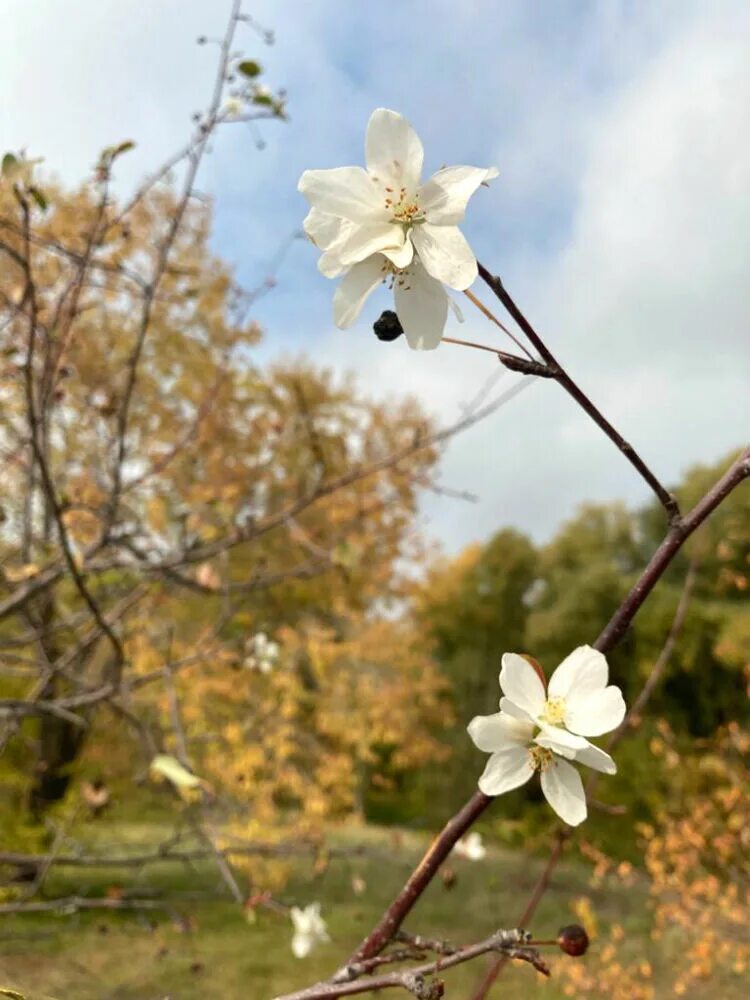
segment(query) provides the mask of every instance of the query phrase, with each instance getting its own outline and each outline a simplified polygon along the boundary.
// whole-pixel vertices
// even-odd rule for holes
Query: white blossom
[[[558,739],[562,738],[561,724],[571,734],[576,734],[580,737],[603,735],[617,728],[625,715],[625,703],[619,687],[608,684],[608,663],[602,653],[587,645],[579,647],[563,660],[552,675],[546,689],[540,673],[523,657],[514,653],[507,653],[503,656],[500,683],[504,696],[500,703],[501,710],[517,717],[531,720],[543,730],[554,734]],[[572,740],[569,745],[584,749],[587,740]]]
[[[229,117],[239,117],[245,110],[245,104],[239,97],[230,97],[225,100],[223,107],[224,114]]]
[[[444,167],[423,184],[421,178],[424,155],[422,142],[406,120],[395,111],[381,108],[375,110],[368,123],[365,145],[366,168],[354,166],[304,171],[298,186],[311,206],[303,227],[311,240],[322,252],[318,267],[326,277],[344,276],[334,298],[334,321],[343,329],[354,323],[367,297],[382,282],[388,282],[394,293],[395,309],[412,349],[434,349],[442,338],[449,301],[444,285],[459,291],[470,287],[477,275],[477,260],[458,226],[463,219],[468,201],[477,188],[497,175],[497,170],[464,166]]]
[[[453,849],[456,854],[469,860],[475,861],[482,860],[486,855],[486,850],[480,833],[473,831],[457,841]]]
[[[265,674],[270,673],[276,665],[279,657],[279,646],[276,642],[269,640],[265,633],[259,632],[246,642],[246,656],[244,660],[244,666],[248,669],[257,670]]]
[[[570,826],[578,825],[586,818],[587,808],[580,774],[570,760],[608,774],[616,774],[616,765],[608,754],[588,741],[586,735],[596,736],[614,730],[620,723],[626,711],[620,688],[608,685],[608,666],[604,655],[586,645],[577,649],[562,662],[553,675],[546,690],[540,673],[522,656],[510,653],[503,655],[500,685],[503,693],[498,714],[474,717],[468,728],[469,735],[479,749],[491,755],[478,783],[481,791],[488,796],[496,796],[525,784],[536,771],[540,772],[542,790],[551,807]]]
[[[291,946],[293,954],[299,959],[307,957],[317,944],[329,941],[326,924],[320,913],[320,902],[314,902],[303,908],[291,906],[290,915],[294,929]]]

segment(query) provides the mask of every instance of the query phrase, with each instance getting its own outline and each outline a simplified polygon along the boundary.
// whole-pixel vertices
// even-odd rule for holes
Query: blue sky
[[[463,229],[480,259],[500,275],[574,374],[668,482],[696,462],[714,460],[747,437],[750,415],[747,271],[750,260],[750,146],[745,119],[750,100],[750,9],[744,0],[655,0],[402,2],[391,6],[326,0],[280,4],[247,1],[246,9],[277,33],[271,49],[246,29],[237,44],[264,64],[268,84],[288,88],[291,122],[264,125],[262,152],[245,126],[228,126],[218,138],[199,185],[216,199],[215,249],[235,264],[239,279],[253,287],[306,212],[295,185],[303,169],[362,162],[363,129],[374,106],[392,107],[408,116],[424,140],[427,170],[454,163],[499,167],[499,179],[474,197]],[[139,146],[122,164],[119,180],[124,189],[178,146],[190,129],[190,113],[204,104],[215,62],[212,48],[195,46],[195,36],[220,34],[228,4],[219,0],[155,0],[148,7],[125,0],[7,0],[0,52],[2,149],[28,148],[68,182],[84,176],[102,146],[129,137]],[[450,550],[511,522],[543,539],[585,499],[643,501],[647,492],[613,448],[552,384],[535,383],[488,421],[450,444],[443,459],[443,483],[479,495],[476,505],[428,496],[423,507],[424,527]],[[379,308],[375,302],[354,331],[335,331],[330,318],[333,284],[317,275],[313,248],[297,241],[284,259],[277,288],[258,305],[257,318],[267,331],[260,359],[305,351],[326,365],[355,372],[372,395],[412,392],[445,423],[456,418],[495,368],[485,357],[446,346],[428,356],[409,352],[405,344],[379,345],[368,329]],[[453,333],[496,343],[494,330],[467,311],[467,322]],[[508,389],[516,376],[506,375],[496,389]]]

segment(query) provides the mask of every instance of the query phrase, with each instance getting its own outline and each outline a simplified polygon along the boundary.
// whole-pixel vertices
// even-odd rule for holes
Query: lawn
[[[303,961],[291,957],[291,924],[286,916],[262,909],[252,925],[234,903],[200,897],[217,889],[216,871],[206,863],[191,871],[178,866],[152,865],[127,886],[137,895],[178,894],[172,913],[92,913],[5,916],[0,937],[0,986],[14,988],[30,998],[47,996],[63,1000],[219,1000],[265,1000],[329,975],[367,931],[391,899],[427,842],[423,836],[357,828],[336,833],[337,842],[367,841],[374,855],[333,860],[325,871],[315,874],[310,860],[297,863],[291,882],[278,896],[289,903],[321,900],[332,940]],[[491,849],[484,861],[450,860],[457,877],[452,889],[436,878],[407,925],[411,930],[464,942],[477,940],[501,926],[512,926],[544,861]],[[531,928],[540,936],[552,936],[560,925],[571,921],[570,901],[583,893],[591,899],[603,929],[616,920],[625,930],[632,954],[650,958],[657,978],[676,956],[656,951],[647,934],[646,890],[638,880],[629,889],[609,884],[593,891],[588,885],[588,870],[576,863],[562,864]],[[554,967],[564,962],[587,961],[552,953],[553,979],[547,983],[526,966],[509,969],[495,995],[556,1000],[564,995],[554,979]],[[100,895],[122,883],[122,872],[99,870],[94,874],[69,869],[65,875],[55,874],[47,881],[46,892]],[[444,973],[447,997],[465,998],[481,967],[482,960]],[[158,831],[141,826],[130,831],[131,844],[153,843]],[[367,889],[358,897],[351,886],[354,874],[366,882]],[[740,997],[741,991],[730,983],[722,986],[722,998]]]

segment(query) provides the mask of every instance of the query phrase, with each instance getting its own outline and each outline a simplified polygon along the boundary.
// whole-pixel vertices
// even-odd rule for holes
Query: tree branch
[[[679,518],[680,513],[677,501],[662,484],[633,447],[626,441],[586,395],[559,363],[508,293],[499,277],[493,275],[479,262],[479,274],[514,319],[538,352],[551,372],[553,377],[604,432],[639,473],[652,490],[667,513],[670,523]]]

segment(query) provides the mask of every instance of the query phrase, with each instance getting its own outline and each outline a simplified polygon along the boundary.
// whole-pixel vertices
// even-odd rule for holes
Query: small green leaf
[[[253,103],[257,105],[270,106],[274,106],[274,101],[271,95],[263,94],[264,93],[259,93],[254,95],[252,99]]]
[[[113,156],[117,156],[125,153],[135,148],[135,142],[131,140],[123,141],[123,142],[116,146],[113,152]]]
[[[29,187],[28,191],[42,212],[47,211],[48,203],[46,197],[37,187]]]
[[[238,71],[248,78],[254,78],[260,75],[262,71],[262,68],[259,63],[253,60],[244,60],[237,65]]]
[[[9,152],[3,156],[1,169],[2,175],[5,175],[12,172],[18,163],[17,157]]]

